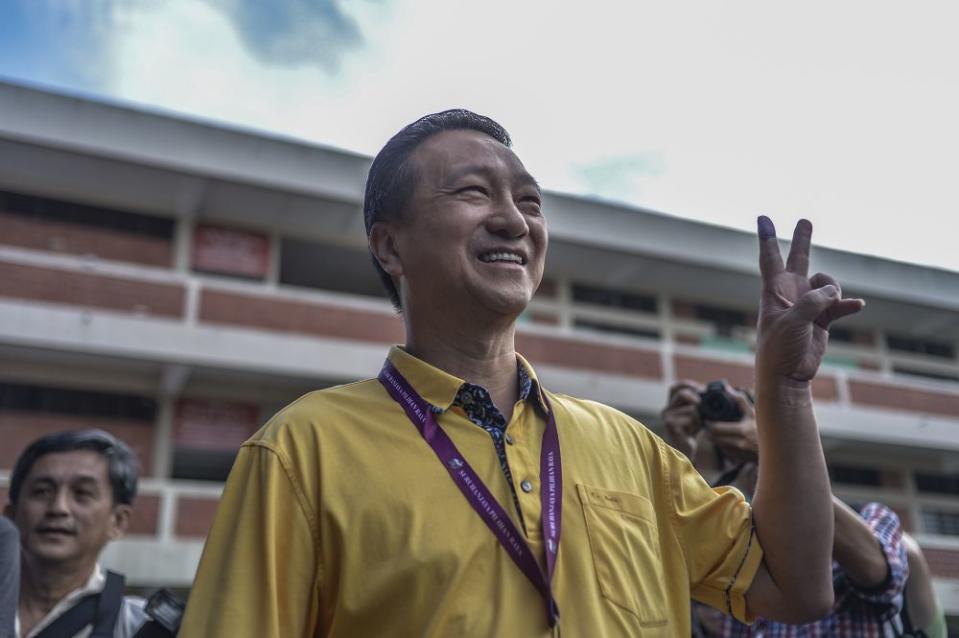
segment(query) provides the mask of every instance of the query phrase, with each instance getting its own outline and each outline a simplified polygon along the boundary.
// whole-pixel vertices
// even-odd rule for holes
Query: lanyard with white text
[[[552,408],[544,395],[549,414],[542,444],[541,463],[541,488],[542,524],[546,549],[546,573],[544,574],[528,545],[498,502],[437,422],[429,405],[387,359],[379,376],[380,381],[394,400],[399,403],[440,460],[469,503],[490,529],[516,564],[543,595],[547,602],[547,615],[550,628],[556,626],[559,616],[558,606],[552,594],[551,583],[555,567],[561,532],[562,487],[562,473],[558,435]]]

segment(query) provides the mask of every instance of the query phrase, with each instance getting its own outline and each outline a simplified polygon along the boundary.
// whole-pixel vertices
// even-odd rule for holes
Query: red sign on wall
[[[210,225],[200,224],[194,228],[193,240],[192,263],[195,270],[213,273],[226,274],[263,279],[266,275],[269,267],[270,245],[269,238],[264,234]]]
[[[174,427],[174,440],[177,447],[199,450],[234,451],[258,429],[259,410],[257,405],[244,403],[199,399],[182,399],[177,402]]]

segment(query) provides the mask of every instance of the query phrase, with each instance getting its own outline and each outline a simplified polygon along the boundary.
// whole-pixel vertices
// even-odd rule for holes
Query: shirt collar
[[[549,410],[546,401],[544,391],[532,366],[521,354],[517,353],[516,355],[519,363],[525,370],[530,380],[531,384],[530,397],[535,398],[537,404],[544,415],[549,415]]]
[[[424,400],[442,412],[447,410],[453,403],[459,390],[466,381],[441,370],[409,354],[401,346],[393,346],[390,350],[388,359]],[[517,361],[525,370],[532,384],[530,396],[534,398],[544,414],[548,414],[544,396],[534,369],[524,357],[517,353]]]
[[[53,607],[31,630],[29,636],[34,636],[74,606],[76,601],[88,595],[101,592],[104,588],[106,579],[106,574],[98,562],[87,582],[81,587],[70,592]],[[19,611],[15,617],[15,628],[14,635],[20,636],[20,626]]]
[[[423,361],[408,353],[401,346],[392,346],[388,359],[423,399],[433,406],[444,411],[452,404],[459,389],[465,381]]]

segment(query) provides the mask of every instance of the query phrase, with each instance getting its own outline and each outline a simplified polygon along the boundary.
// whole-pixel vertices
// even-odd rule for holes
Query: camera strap
[[[66,636],[72,636],[93,623],[96,613],[99,594],[92,594],[83,598],[75,605],[42,630],[36,634],[36,638],[62,638]]]
[[[112,638],[123,599],[125,579],[123,575],[107,570],[106,575],[106,581],[103,590],[100,594],[97,606],[95,623],[90,638]]]
[[[379,380],[393,399],[399,404],[443,465],[468,502],[495,536],[514,562],[545,598],[548,624],[556,631],[559,618],[559,610],[551,589],[551,581],[555,568],[561,533],[562,476],[559,441],[553,410],[545,396],[546,407],[549,413],[542,443],[540,480],[541,486],[542,525],[546,550],[546,572],[542,570],[531,549],[506,512],[436,421],[431,405],[423,399],[388,359],[379,374]]]
[[[101,592],[88,595],[38,633],[35,638],[60,638],[73,636],[87,626],[94,625],[90,638],[112,638],[118,615],[122,604],[125,578],[121,575],[107,570],[104,588]]]
[[[715,489],[717,487],[729,485],[733,483],[737,478],[746,464],[746,461],[740,463],[725,471],[709,485]]]
[[[134,634],[133,638],[170,638],[177,635],[155,620],[149,620]]]

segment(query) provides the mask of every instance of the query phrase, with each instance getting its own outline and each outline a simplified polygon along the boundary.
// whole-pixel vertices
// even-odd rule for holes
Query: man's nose
[[[62,516],[69,514],[69,503],[70,501],[69,490],[65,488],[61,488],[56,491],[48,504],[47,511],[47,515]]]
[[[509,238],[521,238],[528,234],[529,226],[525,216],[511,196],[504,196],[497,199],[495,211],[487,220],[487,227],[492,233]]]

